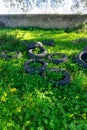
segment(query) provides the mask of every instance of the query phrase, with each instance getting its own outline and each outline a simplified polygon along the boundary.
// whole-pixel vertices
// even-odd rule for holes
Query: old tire
[[[40,42],[32,42],[34,43],[30,43],[27,48],[29,51],[29,49],[33,49],[37,47],[43,47],[43,44]]]
[[[54,53],[52,54],[48,54],[48,56],[47,56],[50,61],[56,64],[58,64],[62,62],[65,62],[67,60],[67,56],[65,54],[61,53]],[[58,56],[56,55],[62,55],[62,58],[58,58],[57,60],[57,58],[53,58],[54,56]]]
[[[44,60],[34,59],[29,59],[31,60],[27,60],[24,65],[25,72],[31,74],[32,74],[38,71],[40,75],[43,75],[46,68],[46,62]],[[43,66],[35,68],[34,68],[29,65],[34,62],[35,62],[42,64],[41,65]]]
[[[20,51],[3,51],[0,56],[2,58],[7,59],[18,58],[22,56],[22,53]],[[7,53],[11,52],[13,52],[11,53],[15,52],[16,54],[11,55]]]
[[[75,61],[79,64],[84,68],[87,68],[87,61],[86,63],[87,57],[87,51],[81,51],[83,52],[79,53],[77,57],[75,57]]]
[[[33,53],[34,47],[33,49],[29,49],[28,51],[28,55],[32,58],[43,58],[47,56],[47,52],[43,47],[39,46],[38,46],[40,50],[40,53],[39,54],[35,54]]]
[[[64,78],[59,81],[53,81],[54,84],[58,86],[62,86],[67,85],[69,84],[71,80],[70,75],[67,71],[60,69],[55,68],[51,68],[47,71],[56,72],[61,72],[64,76]],[[49,80],[50,82],[50,79]]]
[[[54,46],[54,40],[49,40],[51,39],[47,40],[44,40],[43,43],[44,45],[53,46]]]
[[[87,46],[86,46],[83,51],[87,51]]]

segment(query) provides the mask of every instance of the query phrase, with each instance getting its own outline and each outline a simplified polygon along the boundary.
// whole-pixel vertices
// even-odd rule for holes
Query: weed
[[[87,38],[87,34],[85,31],[84,35],[82,30],[78,31],[78,33],[74,30],[66,32],[62,29],[63,30],[51,29],[53,30],[48,29],[28,28],[6,29],[2,28],[0,31],[0,53],[6,50],[17,50],[22,52],[22,56],[18,59],[19,58],[14,58],[11,60],[6,60],[0,57],[0,130],[87,130],[87,70],[76,64],[72,57],[73,54],[77,55],[82,50],[87,46],[87,42],[84,44],[73,44],[72,41],[83,38]],[[50,63],[48,64],[47,68],[62,68],[70,72],[71,78],[71,83],[63,87],[65,89],[61,89],[52,84],[47,78],[48,77],[41,76],[37,73],[32,74],[28,74],[24,72],[24,62],[29,59],[26,53],[27,49],[26,48],[30,41],[35,41],[33,42],[39,41],[43,41],[46,39],[51,39],[55,42],[54,46],[48,46],[45,44],[42,46],[46,49],[48,53],[58,53],[58,52],[66,54],[68,56],[68,60],[64,63],[57,65]],[[49,78],[53,80],[59,80],[64,76],[59,73],[52,73],[48,72]],[[36,63],[32,63],[31,67],[39,67],[41,64]],[[38,50],[35,50],[35,53],[38,53]],[[22,42],[26,40],[28,42]],[[47,63],[49,61],[46,59]]]

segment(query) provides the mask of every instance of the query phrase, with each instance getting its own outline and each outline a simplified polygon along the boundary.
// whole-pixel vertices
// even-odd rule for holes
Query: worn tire
[[[66,55],[62,53],[51,53],[53,54],[48,54],[48,56],[47,56],[50,61],[56,64],[60,64],[59,63],[67,61],[67,59],[68,59]],[[62,58],[58,59],[52,58],[56,55],[62,55]]]
[[[87,59],[87,51],[83,51],[79,53],[77,57],[75,57],[75,61],[79,64],[84,68],[87,68],[87,63],[83,60],[86,59]]]
[[[86,46],[83,51],[87,51],[87,46]]]
[[[43,43],[44,45],[53,46],[54,46],[54,40],[44,40]]]
[[[29,49],[28,51],[28,55],[32,58],[43,58],[47,56],[47,52],[43,47],[39,46],[38,46],[40,50],[40,54],[34,54],[33,51],[35,49]]]
[[[46,68],[46,62],[44,60],[34,59],[29,59],[31,60],[27,60],[24,65],[25,72],[31,74],[36,73],[34,72],[38,71],[40,75],[43,75]],[[31,62],[32,64],[33,62],[37,62],[42,64],[42,66],[40,67],[34,68],[29,66]]]
[[[71,80],[70,75],[67,71],[60,69],[54,68],[50,68],[48,71],[54,72],[52,71],[56,72],[60,72],[63,73],[64,77],[62,80],[58,81],[54,81],[52,82],[58,86],[62,86],[67,85],[69,84]],[[50,79],[49,80],[50,82]]]
[[[27,49],[30,50],[28,49],[33,49],[37,47],[43,47],[43,44],[40,42],[35,42],[28,44],[28,45]]]
[[[19,51],[3,51],[0,56],[2,58],[7,59],[18,58],[22,56],[22,53]],[[16,54],[12,55],[8,54],[8,52],[16,52]]]

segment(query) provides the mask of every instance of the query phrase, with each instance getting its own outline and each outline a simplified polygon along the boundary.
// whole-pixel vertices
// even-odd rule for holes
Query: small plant
[[[49,79],[53,81],[58,81],[63,79],[64,77],[63,73],[59,71],[60,72],[56,71],[55,72],[51,71],[51,73],[49,70],[47,73],[48,80]]]
[[[40,54],[41,52],[39,47],[38,47],[34,49],[33,52],[35,54]]]
[[[41,63],[35,62],[31,62],[29,65],[29,67],[36,68],[41,67],[43,65]]]
[[[15,51],[9,51],[5,54],[12,56],[16,55],[18,53]]]
[[[52,56],[52,59],[59,59],[63,58],[63,55],[61,54],[56,54]]]

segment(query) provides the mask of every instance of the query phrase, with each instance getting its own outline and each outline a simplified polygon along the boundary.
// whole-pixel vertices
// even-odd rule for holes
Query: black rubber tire
[[[30,50],[28,49],[33,49],[37,47],[43,47],[43,44],[40,42],[35,42],[28,44],[28,45],[27,49]]]
[[[87,51],[87,46],[86,46],[83,51]]]
[[[44,40],[43,43],[44,45],[53,46],[54,46],[54,40]]]
[[[75,57],[75,61],[79,64],[84,68],[87,68],[87,64],[83,59],[85,58],[86,60],[87,56],[87,51],[81,51],[83,52],[79,53],[77,57]]]
[[[4,51],[3,51],[0,56],[0,57],[5,59],[8,60],[6,59],[18,58],[22,56],[22,53],[19,51],[14,51],[16,50],[12,51],[6,51],[8,50]],[[7,53],[9,52],[15,52],[17,53],[12,56]]]
[[[33,54],[33,50],[35,49],[29,49],[28,51],[28,55],[32,58],[43,58],[47,56],[47,52],[43,47],[39,46],[38,46],[40,50],[41,53],[39,54]]]
[[[62,72],[64,76],[64,79],[63,79],[59,81],[54,81],[54,85],[55,84],[58,86],[64,86],[69,84],[71,80],[70,75],[67,71],[63,70],[58,68],[59,69],[55,68],[49,68],[48,72],[49,71],[54,72],[52,71],[57,72]],[[50,79],[49,80],[50,82]]]
[[[51,53],[53,54],[48,54],[48,56],[47,56],[50,61],[56,64],[60,64],[59,63],[67,61],[68,58],[65,54],[61,53]],[[56,55],[62,55],[62,58],[58,59],[56,59],[52,58]]]
[[[31,60],[27,60],[24,65],[25,72],[31,74],[36,73],[34,72],[38,71],[40,75],[43,75],[46,69],[46,65],[47,65],[45,61],[44,60],[34,59],[29,59]],[[41,67],[33,68],[28,65],[33,62],[37,62],[42,64],[42,66]]]

